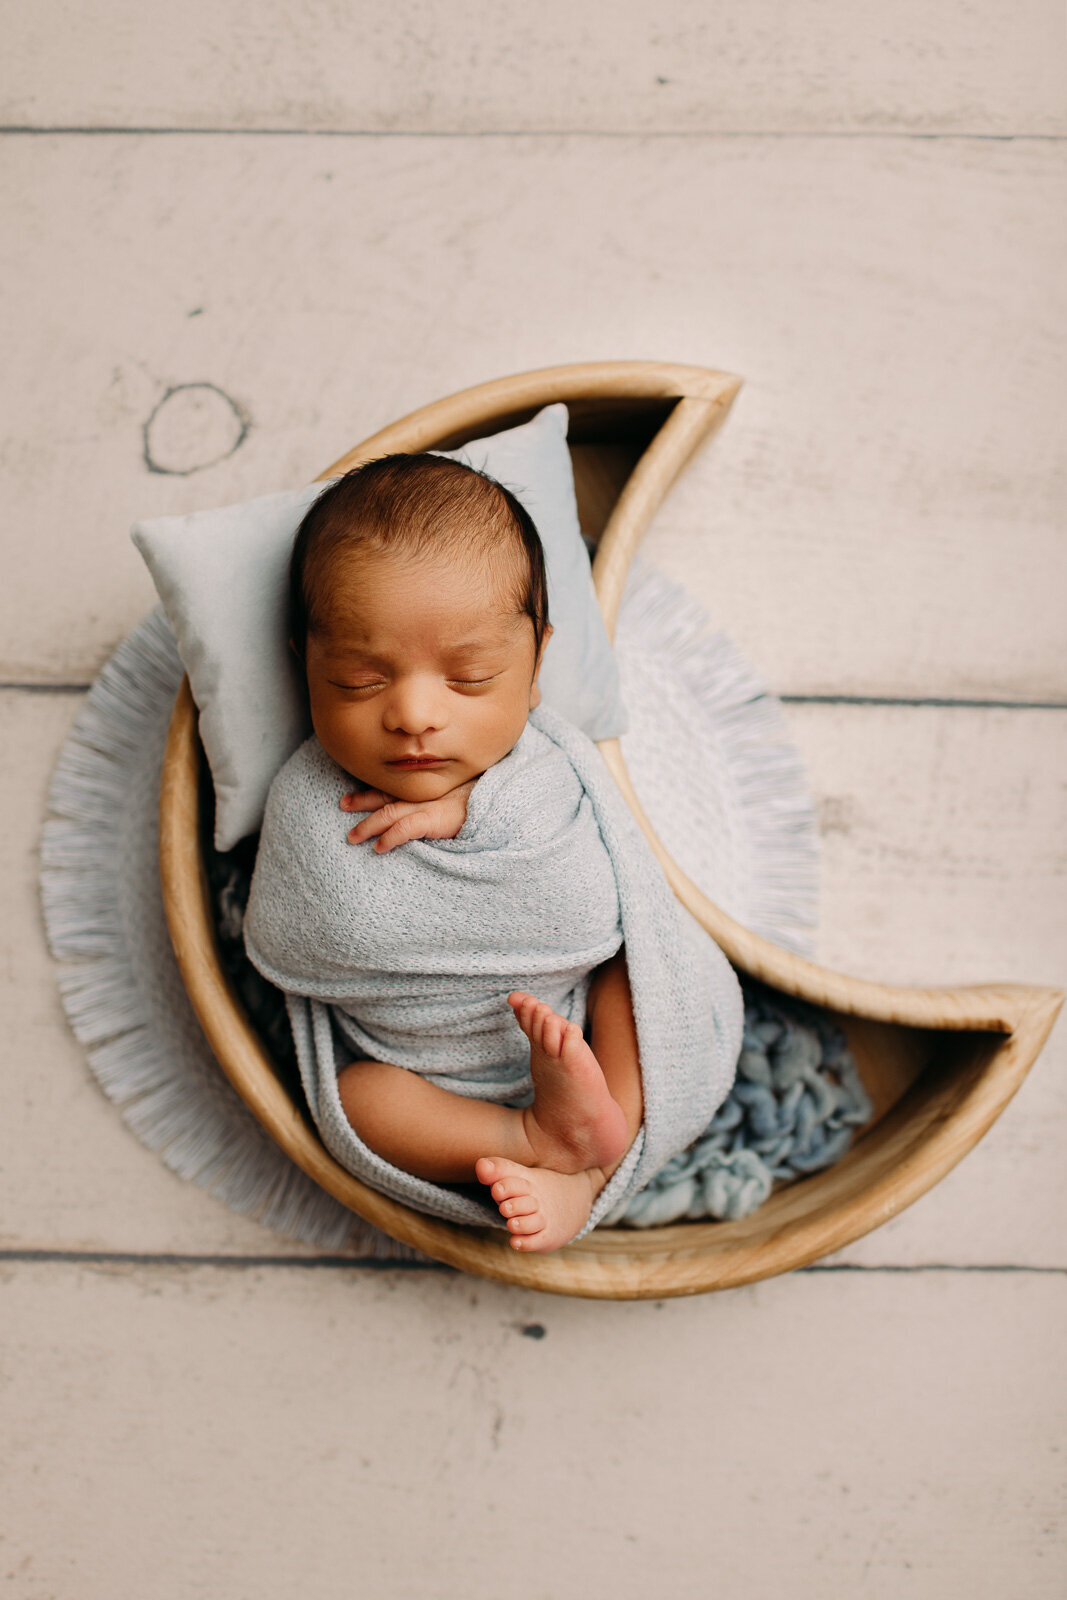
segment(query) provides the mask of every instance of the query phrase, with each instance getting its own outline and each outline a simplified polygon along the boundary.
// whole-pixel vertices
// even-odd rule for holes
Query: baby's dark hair
[[[323,625],[329,602],[334,558],[355,548],[466,558],[494,553],[503,557],[505,578],[514,588],[518,611],[531,619],[538,655],[548,628],[547,580],[543,547],[533,519],[514,494],[487,474],[459,462],[428,453],[391,455],[357,466],[329,485],[307,511],[297,533],[289,568],[289,614],[291,643],[303,661],[309,635]]]

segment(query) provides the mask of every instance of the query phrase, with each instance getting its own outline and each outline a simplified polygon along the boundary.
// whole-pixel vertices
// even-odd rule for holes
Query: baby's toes
[[[514,1008],[517,1021],[524,1034],[531,1039],[535,1016],[539,1003],[532,995],[523,994]]]
[[[528,1190],[529,1184],[525,1169],[520,1168],[505,1158],[480,1157],[475,1161],[475,1173],[478,1181],[488,1187],[495,1200],[500,1200]]]
[[[527,1215],[512,1217],[507,1220],[506,1226],[513,1236],[527,1236],[542,1231],[544,1227],[544,1219],[536,1208],[531,1214]]]
[[[501,1178],[492,1183],[490,1191],[492,1197],[498,1204],[523,1196],[527,1193],[527,1186],[520,1177],[515,1176]]]
[[[516,1234],[511,1234],[509,1241],[510,1247],[517,1251],[527,1251],[531,1249],[536,1250],[540,1248],[539,1241],[543,1236],[543,1232],[534,1235]]]
[[[539,1048],[544,1048],[544,1032],[553,1015],[550,1009],[545,1003],[537,1001],[533,1007],[528,1035],[531,1043]]]
[[[572,1026],[563,1018],[553,1012],[549,1012],[544,1024],[542,1036],[542,1047],[547,1055],[557,1059],[561,1056],[564,1043]]]
[[[537,1202],[532,1195],[519,1193],[513,1197],[501,1200],[498,1207],[502,1215],[507,1218],[524,1216],[534,1213],[538,1208]]]

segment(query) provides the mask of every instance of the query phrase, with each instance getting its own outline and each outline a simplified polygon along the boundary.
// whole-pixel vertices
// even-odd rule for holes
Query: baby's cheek
[[[349,716],[333,714],[312,719],[316,734],[324,748],[334,761],[355,776],[363,776],[359,769],[367,760],[367,744],[361,728]]]

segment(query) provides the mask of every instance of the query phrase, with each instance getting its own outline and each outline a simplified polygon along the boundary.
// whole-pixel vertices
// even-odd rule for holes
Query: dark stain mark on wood
[[[531,1339],[540,1340],[546,1336],[547,1331],[544,1325],[536,1322],[523,1325],[520,1330],[523,1336]]]
[[[827,795],[818,802],[820,830],[823,835],[833,834],[848,835],[852,832],[856,819],[856,807],[852,797],[845,795]]]
[[[164,475],[187,476],[217,464],[233,455],[247,439],[251,426],[251,418],[244,408],[215,384],[208,382],[175,384],[167,388],[142,426],[143,458],[149,472]]]

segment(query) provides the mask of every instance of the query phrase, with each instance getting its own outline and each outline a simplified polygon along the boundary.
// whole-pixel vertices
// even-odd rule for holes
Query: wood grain
[[[746,390],[705,463],[699,458],[656,518],[648,550],[701,597],[781,692],[1067,701],[1062,645],[1063,155],[1017,135],[1063,133],[1064,38],[1059,0],[828,7],[815,0],[567,6],[243,0],[5,6],[5,117],[40,126],[418,127],[422,139],[7,137],[0,417],[8,554],[0,597],[0,679],[84,682],[152,600],[125,538],[134,517],[232,501],[305,481],[333,454],[434,394],[546,362],[657,352],[746,373]],[[973,1153],[918,1203],[835,1258],[894,1271],[803,1274],[708,1299],[592,1306],[450,1276],[167,1267],[151,1251],[280,1255],[289,1247],[176,1179],[128,1133],[96,1087],[63,1023],[36,910],[35,855],[46,775],[76,696],[1,693],[0,1002],[6,1034],[0,1216],[8,1243],[148,1252],[138,1266],[5,1263],[5,1578],[13,1600],[200,1593],[332,1600],[341,1592],[498,1600],[502,1573],[555,1600],[728,1592],[905,1600],[1060,1600],[1067,1572],[1061,1529],[1063,1280],[1004,1267],[1067,1265],[1067,1046],[1062,1024],[1012,1104]],[[789,708],[821,803],[825,849],[821,961],[890,982],[1064,979],[1062,712],[817,704]],[[207,381],[245,407],[253,428],[235,456],[183,479],[148,472],[140,430],[171,386]],[[581,137],[431,139],[428,130],[581,127]],[[962,142],[908,134],[1003,135]]]
[[[1061,147],[1006,142],[761,139],[380,140],[57,138],[7,139],[7,174],[19,226],[0,234],[5,362],[0,394],[5,501],[20,547],[0,589],[0,680],[84,683],[152,601],[152,589],[127,536],[135,518],[230,503],[311,480],[327,461],[415,406],[500,373],[577,359],[658,353],[746,374],[746,385],[712,451],[697,459],[656,515],[646,550],[709,607],[781,692],[1067,701],[1060,595],[1067,586],[1059,432],[1067,368]],[[182,478],[148,471],[142,428],[171,386],[212,382],[249,414],[249,434],[234,455]],[[226,413],[203,409],[205,462],[231,437]]]
[[[7,1360],[20,1379],[5,1394],[5,1527],[12,1594],[184,1600],[202,1590],[207,1559],[212,1594],[274,1600],[347,1594],[419,1600],[501,1600],[518,1571],[529,1594],[554,1600],[662,1595],[701,1600],[713,1579],[725,1594],[817,1600],[861,1594],[875,1600],[1055,1600],[1062,1588],[1060,1451],[1066,1414],[1059,1384],[1067,1282],[1037,1275],[842,1274],[791,1278],[711,1300],[593,1307],[445,1275],[149,1266],[24,1265],[5,1291]],[[552,1537],[528,1529],[531,1500]]]
[[[358,0],[339,8],[328,0],[189,1],[158,14],[131,0],[100,0],[86,8],[39,0],[34,6],[5,6],[5,39],[10,67],[2,103],[5,122],[36,126],[349,130],[394,132],[606,131],[917,133],[1051,134],[1064,132],[1062,16],[1049,0],[1023,0],[1009,11],[992,0],[883,0],[883,4],[827,7],[816,0],[755,0],[727,11],[695,0],[629,0],[623,9],[611,0],[540,0],[535,20],[520,0],[454,0],[446,8],[399,0],[386,7]]]

